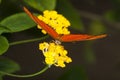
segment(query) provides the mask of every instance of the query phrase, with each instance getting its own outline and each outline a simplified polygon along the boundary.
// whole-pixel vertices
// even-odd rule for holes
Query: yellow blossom
[[[43,16],[41,15],[38,16],[38,18],[47,24],[51,27],[59,34],[70,34],[70,30],[69,32],[68,28],[70,25],[70,23],[63,15],[59,14],[55,11],[50,11],[46,10],[43,12]],[[42,33],[46,34],[47,32],[44,30],[42,30]],[[38,25],[37,27],[40,29],[42,28]]]
[[[45,63],[49,65],[54,65],[60,67],[65,67],[65,63],[69,63],[73,61],[72,60],[71,58],[67,56],[67,52],[68,54],[67,50],[65,50],[63,46],[59,44],[55,44],[54,42],[49,43],[45,42],[39,44],[39,49],[42,50],[43,54],[45,58]]]

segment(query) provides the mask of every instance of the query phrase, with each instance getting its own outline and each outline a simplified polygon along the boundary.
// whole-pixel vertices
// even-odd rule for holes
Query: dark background
[[[67,64],[66,68],[61,68],[55,67],[53,66],[44,73],[38,76],[30,78],[15,78],[6,76],[5,75],[4,80],[58,80],[63,74],[74,66],[78,66],[83,67],[89,80],[120,80],[120,26],[118,27],[112,25],[111,26],[109,22],[106,23],[103,19],[103,23],[106,25],[107,31],[108,36],[106,38],[97,40],[94,43],[92,47],[94,51],[95,61],[90,63],[88,63],[84,57],[85,55],[83,49],[84,51],[84,46],[86,42],[65,43],[63,43],[64,47],[69,51],[69,56],[72,57],[73,62],[69,64]],[[7,53],[3,55],[19,63],[21,67],[21,71],[20,71],[16,74],[27,74],[36,72],[40,70],[44,67],[44,58],[40,51],[38,49],[38,44],[41,42],[39,41],[36,42],[18,45],[10,47]],[[87,34],[88,23],[92,20],[93,20],[96,15],[101,19],[103,14],[106,10],[109,10],[114,8],[114,6],[111,1],[111,0],[70,0],[76,9],[80,12],[82,20],[83,21],[86,28],[86,32]],[[25,39],[33,38],[35,36],[30,32],[34,30],[31,29],[29,30],[12,34],[9,35],[9,40],[11,41],[15,41]],[[85,12],[88,14],[90,14],[90,16],[85,16],[83,12]],[[47,41],[51,40],[51,38],[49,39],[47,39]],[[39,36],[38,33],[37,36]],[[72,31],[75,32],[77,31]]]

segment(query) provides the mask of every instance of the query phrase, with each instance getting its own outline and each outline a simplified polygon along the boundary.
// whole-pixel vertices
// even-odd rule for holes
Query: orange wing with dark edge
[[[60,36],[59,35],[59,34],[48,25],[44,23],[44,22],[40,20],[35,16],[25,7],[23,7],[24,11],[34,20],[34,22],[41,26],[42,29],[46,31],[49,35],[55,39]]]
[[[106,34],[94,36],[95,35],[91,35],[81,34],[71,34],[69,35],[64,35],[59,38],[60,41],[65,42],[70,42],[79,41],[92,40],[101,38],[106,37]]]

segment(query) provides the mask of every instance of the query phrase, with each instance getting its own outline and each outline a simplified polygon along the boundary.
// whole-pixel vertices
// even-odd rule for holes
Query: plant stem
[[[47,64],[42,70],[33,74],[24,75],[20,75],[8,73],[6,72],[0,71],[1,74],[4,74],[9,76],[16,77],[24,78],[36,76],[46,71],[49,67]]]
[[[48,35],[40,38],[31,39],[18,41],[9,43],[10,46],[21,44],[26,43],[37,41],[42,40],[48,38]]]

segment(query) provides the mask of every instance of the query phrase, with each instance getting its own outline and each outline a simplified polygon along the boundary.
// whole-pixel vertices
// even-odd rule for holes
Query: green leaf
[[[0,36],[3,32],[4,33],[10,32],[11,31],[1,26],[0,27]]]
[[[104,34],[106,31],[106,29],[103,23],[99,21],[92,21],[90,24],[89,33],[95,35],[100,34]]]
[[[40,11],[48,10],[52,10],[55,9],[56,4],[56,0],[24,0],[24,2],[25,2],[32,7]]]
[[[107,11],[104,15],[105,18],[110,21],[115,21],[115,15],[113,11]]]
[[[72,5],[69,1],[70,0],[58,0],[57,9],[59,12],[60,13],[64,15],[71,23],[71,26],[72,28],[80,31],[84,31],[84,27],[79,14],[77,11]]]
[[[0,0],[0,4],[2,1],[3,0]]]
[[[84,56],[87,63],[91,64],[95,63],[96,59],[94,51],[93,46],[94,41],[87,41],[86,43],[85,41],[84,52]]]
[[[27,14],[23,13],[17,13],[19,14],[15,14],[6,18],[0,22],[0,25],[4,26],[5,28],[10,30],[10,32],[17,32],[29,29],[35,26],[36,25],[33,21]]]
[[[8,50],[9,46],[8,40],[3,36],[0,36],[0,55],[1,55]]]
[[[5,58],[0,58],[0,71],[3,71],[8,73],[12,73],[16,71],[20,70],[20,69],[19,65],[15,62],[9,59]],[[4,76],[4,74],[0,74],[0,76]]]
[[[119,16],[120,12],[120,11],[115,10],[111,10],[106,12],[105,12],[104,16],[108,21],[115,22],[120,22],[120,14]]]
[[[0,35],[3,33],[7,33],[12,31],[7,28],[1,25],[0,26]]]
[[[3,80],[1,74],[0,76],[0,80]]]
[[[83,67],[79,66],[76,66],[71,68],[60,77],[59,80],[88,80],[87,76]]]

